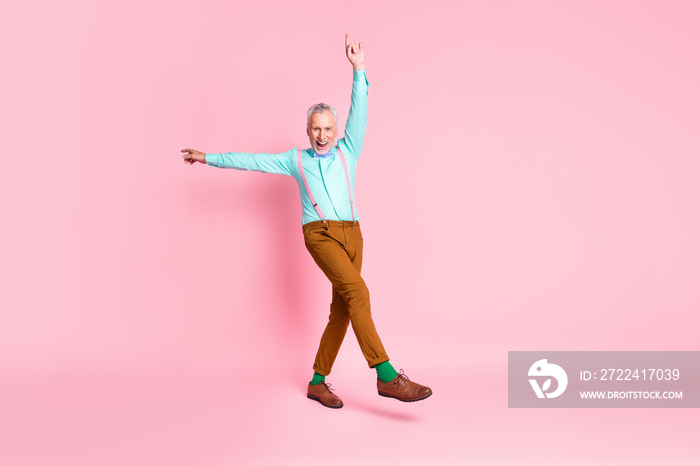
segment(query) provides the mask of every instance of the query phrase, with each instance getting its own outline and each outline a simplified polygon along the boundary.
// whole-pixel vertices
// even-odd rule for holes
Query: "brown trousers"
[[[333,285],[333,295],[328,323],[323,334],[313,367],[316,372],[323,375],[329,375],[347,330],[348,324],[352,322],[352,327],[362,351],[370,367],[389,360],[377,332],[371,315],[369,291],[361,275],[363,241],[359,223],[348,221],[334,221],[326,220],[307,223],[302,227],[306,246],[315,261]]]

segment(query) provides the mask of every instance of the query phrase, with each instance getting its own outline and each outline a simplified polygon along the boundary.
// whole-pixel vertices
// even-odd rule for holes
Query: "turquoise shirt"
[[[322,158],[314,158],[312,148],[302,150],[302,162],[307,182],[314,197],[327,220],[353,220],[346,178],[342,162],[338,154]],[[215,154],[206,154],[207,165],[218,167],[287,175],[294,177],[299,188],[303,211],[302,225],[320,219],[307,193],[298,168],[295,149],[276,154],[264,153],[248,153],[234,152]],[[364,69],[360,72],[353,70],[353,82],[350,112],[345,127],[344,137],[336,142],[345,156],[354,198],[356,168],[359,156],[362,150],[367,123],[367,105],[368,83]],[[355,218],[359,221],[359,214],[355,203]]]

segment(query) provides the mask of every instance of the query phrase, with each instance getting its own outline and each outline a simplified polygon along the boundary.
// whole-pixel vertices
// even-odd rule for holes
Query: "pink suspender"
[[[300,173],[308,195],[317,213],[323,222],[326,223],[325,217],[313,196],[308,185],[303,168],[301,154],[301,150],[297,149],[297,161]],[[354,203],[346,161],[344,155],[338,146],[336,149],[341,159],[343,166],[345,172],[351,206],[351,210],[353,219],[356,223],[356,218],[354,208]]]
[[[301,156],[301,151],[297,148],[297,161],[300,173],[305,186],[306,190],[313,205],[317,213],[321,219],[325,224],[325,218],[320,208],[314,198],[307,183],[303,168]]]

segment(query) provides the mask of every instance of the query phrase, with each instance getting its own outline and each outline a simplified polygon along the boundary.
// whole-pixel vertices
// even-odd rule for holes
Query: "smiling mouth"
[[[329,142],[327,141],[322,143],[318,141],[317,140],[316,144],[318,148],[323,149],[327,147]]]

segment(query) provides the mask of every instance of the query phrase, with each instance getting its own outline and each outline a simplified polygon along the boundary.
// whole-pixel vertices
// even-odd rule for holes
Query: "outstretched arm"
[[[350,42],[349,37],[349,33],[346,33],[345,40],[346,53],[347,57],[352,64],[355,71],[361,71],[365,69],[365,60],[363,47],[362,43],[354,42]]]
[[[292,175],[292,170],[295,165],[294,150],[281,153],[249,153],[239,152],[217,153],[206,154],[189,148],[181,151],[187,153],[182,155],[185,162],[191,165],[195,162],[198,162],[220,168],[229,168],[275,174]]]

